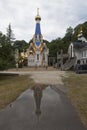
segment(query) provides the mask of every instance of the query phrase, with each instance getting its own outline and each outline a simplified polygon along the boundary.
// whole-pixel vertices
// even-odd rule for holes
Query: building
[[[41,35],[41,31],[40,24],[41,18],[39,14],[39,9],[37,9],[37,14],[35,18],[36,24],[35,33],[32,39],[32,43],[31,41],[29,48],[27,49],[28,61],[28,66],[32,67],[35,66],[47,66],[48,64],[48,58],[49,50],[46,45],[46,43],[44,43],[42,33]]]
[[[78,64],[83,65],[83,64],[87,64],[87,41],[85,37],[84,38],[82,28],[79,34],[78,33],[78,37],[77,41],[73,42],[69,45],[68,52],[70,60],[71,59],[75,58],[76,59],[74,65],[74,66]]]

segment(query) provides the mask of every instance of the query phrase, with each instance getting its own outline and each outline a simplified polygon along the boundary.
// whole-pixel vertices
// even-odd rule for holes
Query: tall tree
[[[9,24],[7,30],[7,38],[9,43],[12,44],[15,38],[14,37],[13,30],[11,28],[11,24]]]
[[[0,32],[0,70],[2,70],[15,66],[15,60],[14,56],[13,47],[12,48],[11,44],[8,43],[8,41],[7,36],[3,34]]]
[[[66,31],[65,37],[69,39],[67,40],[71,40],[72,38],[73,33],[73,29],[70,25],[69,29],[68,27]]]

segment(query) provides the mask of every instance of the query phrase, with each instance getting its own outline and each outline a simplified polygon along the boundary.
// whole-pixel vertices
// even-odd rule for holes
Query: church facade
[[[31,41],[29,48],[27,50],[28,62],[28,66],[32,67],[37,66],[37,67],[42,66],[48,66],[48,59],[49,49],[47,47],[46,43],[44,43],[42,33],[41,35],[41,31],[40,24],[41,18],[39,14],[39,9],[37,9],[37,14],[35,18],[36,24],[35,33],[32,39],[32,43]]]
[[[78,37],[77,41],[71,43],[69,46],[68,50],[69,58],[76,58],[76,60],[74,66],[78,64],[83,65],[83,64],[87,65],[87,39],[84,37],[82,31],[83,33],[82,28],[79,34],[78,33]]]

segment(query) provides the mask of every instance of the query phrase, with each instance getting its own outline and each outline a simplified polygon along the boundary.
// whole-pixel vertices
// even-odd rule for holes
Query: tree
[[[69,39],[67,40],[71,40],[73,35],[73,29],[70,25],[69,29],[68,27],[66,31],[65,37]]]
[[[49,56],[52,57],[57,57],[57,52],[59,52],[63,47],[62,39],[60,38],[56,38],[58,39],[53,40],[48,44],[49,52]]]
[[[15,41],[13,46],[15,47],[13,48],[16,48],[20,51],[18,52],[26,51],[26,50],[29,46],[27,42],[23,40],[17,40]]]
[[[7,38],[9,43],[12,44],[14,39],[16,39],[14,37],[13,30],[11,28],[11,24],[9,24],[7,30]]]
[[[0,32],[0,70],[8,69],[9,68],[15,66],[15,60],[14,56],[13,47],[12,48],[11,44],[8,43],[8,41],[7,36],[3,34]]]

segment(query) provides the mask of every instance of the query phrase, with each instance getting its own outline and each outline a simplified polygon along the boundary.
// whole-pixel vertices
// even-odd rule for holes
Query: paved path
[[[21,95],[16,101],[9,105],[4,109],[0,112],[0,130],[86,130],[80,120],[75,110],[69,101],[66,96],[62,79],[63,76],[67,76],[65,71],[52,71],[54,70],[46,71],[40,71],[42,70],[36,71],[14,71],[10,70],[12,71],[8,71],[0,72],[0,73],[11,74],[15,73],[16,74],[23,74],[31,75],[31,79],[32,77],[36,83],[39,83],[50,84],[48,85],[52,87],[47,87],[42,93],[42,97],[41,99],[37,96],[37,102],[35,96],[35,95],[33,90],[28,90]],[[40,99],[41,101],[41,103],[40,104]]]
[[[40,92],[38,97],[37,94],[35,94],[33,90],[28,90],[21,95],[16,101],[9,105],[3,110],[0,113],[0,130],[86,130],[80,120],[75,110],[69,101],[64,93],[57,88],[53,86],[54,87],[48,87],[42,91],[41,90],[41,95]]]

